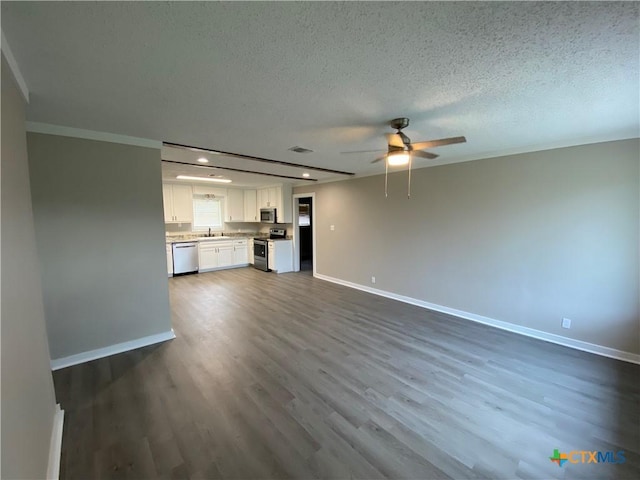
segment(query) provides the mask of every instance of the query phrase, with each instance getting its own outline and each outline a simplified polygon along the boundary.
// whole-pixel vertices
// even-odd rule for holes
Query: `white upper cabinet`
[[[281,203],[280,210],[282,213],[278,216],[282,218],[277,221],[284,223],[293,223],[293,196],[292,188],[291,184],[283,184],[281,188]]]
[[[284,185],[257,189],[258,204],[258,208],[277,208],[277,219],[278,223],[292,223],[292,187],[288,184],[282,184]]]
[[[228,189],[227,212],[227,216],[225,221],[230,222],[241,222],[245,220],[244,213],[244,194],[243,190],[235,189]]]
[[[281,201],[281,187],[266,187],[264,188],[258,189],[257,193],[258,197],[259,208],[278,208]]]
[[[163,184],[163,197],[165,222],[168,223],[172,222],[189,223],[193,222],[193,193],[191,185],[169,184]]]
[[[277,223],[292,223],[292,187],[288,184],[252,189],[244,189],[234,188],[224,189],[206,186],[181,184],[163,183],[164,218],[166,223],[193,223],[193,195],[209,195],[225,199],[225,209],[224,222],[260,222],[259,208],[275,208],[277,212]]]
[[[164,217],[165,223],[174,221],[173,218],[173,194],[172,185],[168,184],[163,184],[163,199]]]
[[[257,207],[257,190],[244,190],[244,218],[245,222],[258,222],[259,220],[258,212]]]
[[[269,188],[261,188],[257,190],[257,201],[258,207],[259,209],[264,208],[269,208],[270,206],[269,195]]]

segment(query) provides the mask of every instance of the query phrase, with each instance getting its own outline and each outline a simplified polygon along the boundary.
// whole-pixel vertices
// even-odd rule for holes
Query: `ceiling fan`
[[[435,159],[439,155],[423,150],[430,148],[466,142],[466,138],[462,136],[412,143],[409,138],[401,131],[409,125],[409,118],[402,117],[394,119],[390,121],[390,126],[398,131],[395,133],[389,133],[385,134],[388,145],[388,150],[386,154],[375,159],[370,163],[376,163],[385,159],[385,196],[387,196],[387,182],[388,166],[410,165],[408,169],[409,173],[408,196],[410,198],[410,190],[411,168],[412,158],[416,157],[430,159]],[[360,151],[358,152],[342,152],[345,153],[364,153],[367,151]],[[368,152],[375,152],[380,150],[374,150]]]
[[[410,156],[429,159],[436,159],[438,155],[430,152],[424,151],[425,149],[466,142],[466,138],[462,136],[412,143],[408,136],[401,131],[409,125],[409,118],[395,118],[389,122],[390,126],[398,131],[395,133],[389,133],[385,134],[388,145],[388,153],[375,159],[370,163],[375,163],[386,159],[390,166],[394,166],[408,164]],[[364,153],[368,151],[360,151],[358,152],[343,152],[346,153]],[[380,150],[372,150],[371,152],[375,152]]]

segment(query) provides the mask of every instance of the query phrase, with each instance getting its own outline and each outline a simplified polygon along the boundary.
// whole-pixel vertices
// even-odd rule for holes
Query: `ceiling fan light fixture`
[[[410,159],[410,154],[408,151],[401,150],[397,151],[388,153],[387,158],[387,162],[389,166],[399,166],[408,164]]]

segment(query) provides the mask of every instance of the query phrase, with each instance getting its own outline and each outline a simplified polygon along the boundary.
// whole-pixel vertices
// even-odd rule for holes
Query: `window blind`
[[[222,229],[222,203],[220,199],[210,198],[194,198],[193,201],[194,214],[193,229],[206,229],[210,228],[215,229]]]

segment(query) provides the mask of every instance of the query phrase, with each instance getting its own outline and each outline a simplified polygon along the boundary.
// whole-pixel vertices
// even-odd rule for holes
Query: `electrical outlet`
[[[335,230],[335,225],[330,225],[330,230],[333,231]]]
[[[371,283],[374,284],[376,283],[376,278],[377,277],[373,276],[371,278]]]
[[[571,319],[565,318],[563,318],[562,321],[562,328],[569,329],[571,328]]]

